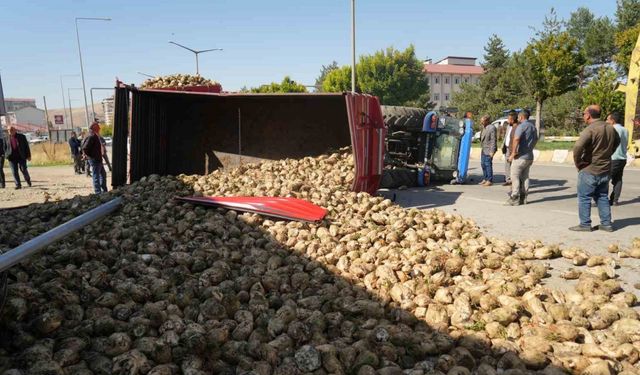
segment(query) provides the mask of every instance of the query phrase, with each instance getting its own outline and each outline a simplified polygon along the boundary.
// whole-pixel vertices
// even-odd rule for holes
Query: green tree
[[[615,27],[612,21],[607,17],[596,18],[587,7],[580,7],[576,11],[572,12],[570,18],[567,22],[567,31],[569,35],[576,39],[581,50],[586,59],[587,65],[596,65],[601,66],[610,63],[615,52],[615,45],[614,41],[615,31]],[[589,76],[591,72],[587,72]]]
[[[322,89],[323,83],[327,75],[331,72],[337,69],[339,69],[339,64],[335,61],[328,65],[322,65],[321,71],[319,76],[316,78],[315,82],[315,86],[318,91],[322,91]]]
[[[343,92],[351,90],[351,67],[347,65],[330,71],[327,74],[323,81],[322,86],[322,92]],[[358,86],[356,89],[359,90]]]
[[[640,21],[640,0],[617,0],[617,8],[615,13],[618,31],[621,32],[631,28],[637,25]]]
[[[411,45],[403,51],[390,47],[383,51],[379,51],[371,55],[362,55],[356,67],[356,73],[357,81],[363,92],[377,96],[384,105],[418,105],[422,107],[428,106],[428,97],[429,87],[422,62],[416,58],[414,45]],[[416,103],[422,99],[422,103]]]
[[[545,37],[536,40],[532,40],[522,53],[516,56],[521,78],[521,82],[526,91],[532,96],[536,104],[536,127],[541,131],[542,108],[546,99],[577,89],[578,83],[578,76],[583,69],[584,57],[577,47],[577,40],[564,31],[557,33],[547,33]]]
[[[545,110],[542,116],[544,123],[545,131],[545,135],[577,135],[580,131],[583,125],[582,114],[582,99],[580,89],[567,92],[559,96],[553,97],[548,99],[545,104]]]
[[[283,80],[279,83],[273,82],[267,85],[262,85],[256,88],[251,88],[249,92],[258,93],[299,93],[308,92],[305,86],[294,81],[289,76],[285,76]]]
[[[617,33],[615,36],[615,45],[617,49],[617,52],[614,57],[615,62],[619,71],[625,75],[628,74],[631,56],[633,49],[634,49],[640,33],[640,23],[633,27]]]
[[[621,92],[615,90],[617,82],[617,74],[612,68],[604,67],[599,70],[597,74],[582,91],[582,107],[592,104],[598,104],[602,107],[603,118],[607,115],[614,111],[623,113],[625,105],[625,95]]]
[[[414,46],[410,46],[403,51],[391,48],[368,55],[360,56],[356,69],[357,77],[357,91],[377,96],[382,104],[389,105],[418,106],[416,107],[430,108],[433,104],[429,102],[429,87],[422,62],[416,58]],[[340,68],[331,70],[326,76],[322,85],[322,90],[326,92],[336,92],[349,91],[351,87],[351,66],[344,66]]]
[[[484,48],[485,53],[483,57],[484,57],[484,61],[482,65],[484,69],[488,71],[493,69],[500,68],[504,67],[507,63],[509,59],[509,51],[506,49],[502,39],[495,34],[490,36],[487,44]]]

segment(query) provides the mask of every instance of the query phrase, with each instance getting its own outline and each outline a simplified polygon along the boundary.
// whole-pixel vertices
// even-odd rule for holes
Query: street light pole
[[[64,90],[63,81],[63,77],[76,77],[79,75],[75,74],[67,74],[65,75],[60,75],[60,80],[62,97],[63,101],[63,112],[64,118],[67,118],[66,111],[67,110],[65,102]],[[67,124],[67,122],[68,121],[64,120],[64,123]],[[70,108],[70,104],[69,102],[69,106]],[[71,110],[68,111],[71,112]]]
[[[69,88],[67,89],[68,93],[68,98],[70,117],[71,124],[72,130],[74,127],[72,113],[71,101],[70,92],[72,90],[82,90],[82,88]]]
[[[80,40],[79,35],[78,20],[88,20],[107,21],[111,21],[111,18],[104,18],[82,17],[75,17],[75,23],[77,39],[78,48],[79,56],[81,71],[82,80],[85,108],[85,115],[88,127],[90,123],[88,112],[88,105],[87,101],[86,88],[81,50]]]
[[[137,73],[143,76],[145,76],[151,78],[155,78],[155,76],[141,72],[138,71]]]
[[[351,85],[351,91],[354,92],[356,91],[356,55],[355,48],[356,50],[355,43],[355,0],[351,0],[351,11],[352,15],[351,26],[351,34],[352,50],[352,54]]]
[[[196,74],[199,75],[199,61],[198,56],[201,52],[202,53],[213,51],[220,51],[224,50],[222,48],[218,48],[202,50],[195,50],[175,42],[171,41],[168,42],[172,44],[173,44],[189,51],[195,54],[196,66]]]

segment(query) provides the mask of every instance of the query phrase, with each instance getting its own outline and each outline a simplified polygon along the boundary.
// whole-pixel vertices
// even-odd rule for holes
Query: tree
[[[576,39],[579,47],[586,58],[586,63],[590,66],[595,65],[599,66],[595,70],[601,66],[610,63],[615,52],[614,36],[615,34],[615,27],[612,21],[607,17],[596,18],[588,8],[580,7],[576,11],[572,12],[569,21],[567,21],[567,31],[569,35]],[[589,76],[592,72],[587,72]]]
[[[315,82],[315,86],[318,91],[322,91],[322,86],[325,79],[328,74],[333,71],[340,68],[336,61],[333,61],[331,64],[327,65],[322,65],[321,71],[319,76],[316,78]]]
[[[523,86],[528,93],[533,97],[536,103],[536,127],[540,133],[541,129],[542,108],[544,101],[551,97],[557,96],[577,88],[578,84],[578,75],[583,70],[584,57],[577,47],[577,40],[570,36],[568,32],[549,33],[544,37],[537,40],[532,40],[522,53],[517,55],[516,59],[519,69]]]
[[[564,23],[563,21],[558,19],[557,15],[553,6],[550,10],[549,14],[545,15],[542,25],[542,29],[536,29],[531,27],[536,33],[539,40],[544,39],[552,35],[556,35],[563,31]]]
[[[351,66],[347,65],[337,69],[334,69],[328,72],[322,83],[322,92],[343,92],[351,90]],[[359,91],[359,87],[355,88]]]
[[[599,70],[597,75],[589,83],[585,88],[581,90],[582,96],[582,103],[583,107],[593,104],[598,104],[602,107],[603,118],[610,113],[615,111],[620,113],[624,113],[625,101],[625,96],[622,92],[616,91],[617,75],[613,69],[605,67]]]
[[[505,66],[509,59],[509,51],[505,47],[502,39],[495,34],[492,34],[487,44],[484,48],[485,53],[483,57],[484,57],[484,62],[482,65],[486,72],[497,68],[501,68]]]
[[[632,51],[634,49],[640,33],[640,23],[637,25],[624,31],[618,32],[615,36],[615,45],[617,49],[617,54],[613,57],[619,71],[627,76],[629,68]]]
[[[371,55],[362,55],[356,68],[357,81],[364,92],[377,96],[384,105],[407,105],[410,101],[414,106],[416,101],[429,91],[429,86],[422,62],[416,58],[414,45],[410,45],[406,50],[400,51],[390,47],[383,51],[379,51]],[[419,106],[427,106],[429,102],[424,102]]]
[[[283,80],[279,83],[273,82],[267,85],[262,85],[256,88],[251,88],[250,91],[254,93],[297,93],[308,92],[305,86],[294,81],[288,76],[285,76]]]
[[[410,46],[402,52],[391,47],[373,54],[360,56],[356,69],[357,75],[357,91],[377,96],[384,105],[416,106],[426,108],[433,107],[429,100],[429,88],[426,75],[424,74],[422,62],[416,58],[414,47]],[[328,92],[336,92],[349,91],[351,87],[351,66],[344,66],[338,69],[331,70],[326,76],[322,85],[322,90]]]
[[[622,32],[635,26],[640,22],[640,0],[617,0],[617,7],[615,15],[617,24],[618,32]]]

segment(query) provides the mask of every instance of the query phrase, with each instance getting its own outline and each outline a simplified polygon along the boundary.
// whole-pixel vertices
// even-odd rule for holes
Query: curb
[[[570,150],[546,150],[542,151],[538,150],[534,150],[534,161],[541,162],[546,162],[560,164],[573,164],[573,156]],[[481,150],[480,148],[472,148],[470,156],[470,160],[480,160]],[[640,158],[635,160],[631,163],[626,165],[628,167],[640,167]],[[498,159],[504,161],[505,157],[499,152],[497,153],[500,154]]]

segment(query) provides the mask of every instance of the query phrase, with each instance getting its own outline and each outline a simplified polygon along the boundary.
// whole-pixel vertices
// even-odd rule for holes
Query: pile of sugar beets
[[[74,234],[9,271],[8,293],[0,321],[0,375],[34,374],[128,374],[132,375],[269,374],[412,374],[634,374],[640,372],[640,323],[634,294],[623,291],[615,273],[614,258],[591,256],[581,249],[546,246],[539,241],[512,242],[484,236],[471,220],[436,210],[404,209],[383,198],[348,191],[355,174],[351,151],[344,149],[320,157],[266,162],[215,172],[206,176],[148,177],[111,193],[37,205],[0,217],[0,243],[3,249],[11,248],[118,195],[127,203],[111,216]],[[174,195],[223,195],[288,196],[306,199],[328,209],[328,216],[321,223],[282,221],[251,214],[176,202]],[[563,292],[543,286],[549,268],[542,260],[563,256],[583,267],[573,291]]]

